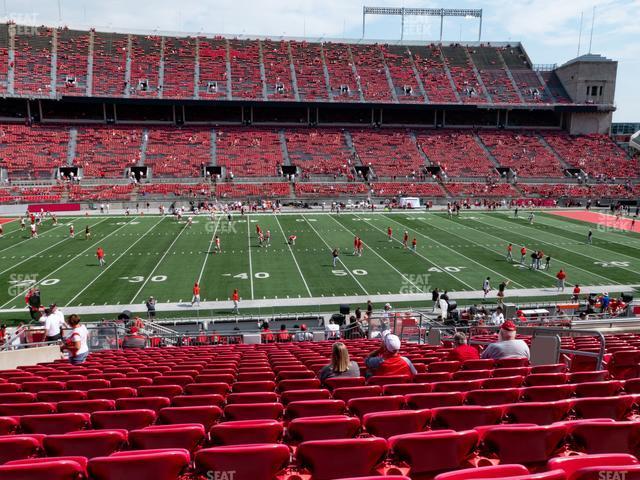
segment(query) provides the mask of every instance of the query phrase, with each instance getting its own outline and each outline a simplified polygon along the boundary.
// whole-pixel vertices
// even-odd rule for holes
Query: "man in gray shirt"
[[[481,358],[487,359],[520,358],[530,358],[530,351],[528,345],[522,340],[516,339],[516,326],[512,321],[508,320],[503,323],[499,331],[498,337],[498,341],[488,346],[482,353]]]

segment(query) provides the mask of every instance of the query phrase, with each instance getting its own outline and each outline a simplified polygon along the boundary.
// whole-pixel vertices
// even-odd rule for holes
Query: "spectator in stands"
[[[147,337],[139,332],[138,328],[134,326],[130,328],[129,333],[123,338],[122,345],[122,349],[145,348],[147,343]]]
[[[462,362],[469,360],[479,359],[479,354],[477,349],[468,345],[466,335],[461,332],[457,332],[453,337],[454,348],[449,353],[447,359],[449,361],[458,361]]]
[[[152,320],[155,319],[156,313],[156,301],[154,297],[150,296],[148,300],[146,302],[146,306],[148,314],[148,318]]]
[[[577,283],[574,287],[573,292],[571,299],[571,301],[576,302],[579,300],[579,296],[581,292],[580,286]]]
[[[42,323],[44,323],[45,333],[45,341],[50,342],[57,341],[62,339],[62,328],[69,326],[65,322],[64,316],[60,310],[58,310],[56,305],[52,304],[48,309],[45,309],[44,313],[39,320]]]
[[[530,359],[530,351],[528,345],[522,340],[516,339],[516,325],[510,320],[503,323],[498,334],[498,341],[489,345],[483,352],[481,356],[484,359],[522,358]]]
[[[298,342],[303,342],[312,341],[313,339],[313,335],[312,333],[308,331],[306,324],[302,324],[300,327],[299,331],[296,332],[293,337],[293,341]],[[293,327],[296,328],[298,327]]]
[[[61,351],[69,351],[69,362],[74,365],[80,364],[84,362],[88,356],[89,352],[88,343],[88,331],[85,325],[82,326],[80,316],[73,314],[67,318],[67,323],[72,329],[71,334],[65,339],[65,343],[60,347]]]
[[[322,368],[318,373],[318,377],[321,382],[324,383],[326,379],[336,377],[360,377],[360,369],[356,361],[350,361],[348,350],[344,343],[340,342],[333,343],[331,363]]]
[[[280,330],[277,336],[277,341],[280,342],[288,342],[291,340],[291,336],[287,330],[287,328],[285,324],[280,325]]]
[[[489,324],[495,326],[499,326],[503,324],[505,319],[504,318],[503,311],[501,307],[497,307],[497,309],[492,313]]]
[[[400,355],[401,342],[398,336],[392,334],[388,334],[383,337],[382,344],[379,348],[369,354],[365,361],[365,363],[368,369],[367,376],[380,376],[403,375],[411,376],[418,374],[411,361],[407,358]]]
[[[262,325],[261,330],[261,335],[262,343],[273,343],[274,341],[274,336],[270,329],[269,330],[269,326],[268,322],[264,322]]]
[[[340,326],[332,319],[330,319],[328,324],[325,327],[325,331],[326,339],[328,340],[332,340],[339,339],[340,337]]]

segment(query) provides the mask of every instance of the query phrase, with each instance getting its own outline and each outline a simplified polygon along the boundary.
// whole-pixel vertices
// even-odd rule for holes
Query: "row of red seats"
[[[72,185],[69,189],[69,199],[72,201],[97,201],[130,200],[133,189],[133,184],[126,184],[124,185],[98,185],[88,186]]]
[[[397,98],[400,103],[424,103],[424,98],[416,80],[416,75],[413,68],[414,66],[413,60],[409,51],[406,46],[397,46],[383,45],[381,48],[384,55],[385,62],[388,68]]]
[[[325,197],[330,198],[339,195],[355,195],[364,196],[368,194],[369,190],[367,186],[363,183],[330,183],[326,184],[318,183],[295,183],[295,194],[299,197]]]
[[[82,96],[86,95],[87,79],[87,69],[90,37],[88,32],[70,30],[65,28],[57,30],[56,92],[63,95]]]
[[[422,133],[417,135],[418,145],[427,156],[433,165],[439,166],[448,177],[483,177],[494,171],[495,167],[491,162],[489,158],[478,142],[474,133],[467,131],[440,131],[436,132]]]
[[[229,79],[227,69],[228,48],[226,40],[219,38],[210,39],[199,37],[199,44],[198,54],[199,66],[199,77],[198,92],[199,98],[208,99],[225,99],[229,93],[227,83]]]
[[[238,40],[229,40],[229,55],[231,66],[232,88],[233,98],[259,100],[263,99],[263,86],[260,71],[260,48],[257,42],[246,42]]]
[[[93,73],[92,94],[95,96],[118,97],[123,96],[127,86],[125,81],[126,67],[128,52],[128,36],[123,34],[95,32],[94,36],[93,51]]]
[[[22,32],[17,31],[15,37],[14,61],[12,66],[14,70],[14,88],[17,93],[48,97],[52,94],[51,56],[53,29],[46,27],[38,27],[36,28],[29,28]]]
[[[216,148],[217,164],[226,167],[227,175],[256,177],[257,176],[272,177],[278,174],[277,167],[283,163],[282,149],[278,132],[267,129],[252,129],[248,130],[238,129],[230,129],[226,130],[217,130]]]
[[[295,72],[299,95],[301,101],[328,100],[328,93],[327,86],[322,58],[321,45],[313,43],[293,41],[289,41]]]
[[[282,40],[278,42],[267,40],[261,42],[262,48],[262,62],[264,67],[267,97],[270,100],[294,100],[295,98],[291,73],[291,58],[289,52],[289,43]]]
[[[446,193],[438,183],[418,183],[396,182],[376,182],[371,185],[373,191],[376,196],[384,197],[395,196],[426,197],[442,197],[446,196]]]
[[[324,129],[302,129],[298,130],[285,130],[288,154],[292,164],[302,168],[304,173],[314,175],[337,175],[346,176],[350,175],[353,161],[352,154],[346,143],[344,132],[340,130]]]
[[[563,197],[582,198],[635,198],[640,192],[635,186],[630,190],[624,185],[618,184],[600,184],[588,185],[566,184],[537,184],[519,183],[518,187],[525,195],[530,196],[537,195],[542,197],[555,198]]]
[[[194,77],[196,56],[195,39],[190,37],[184,38],[173,38],[165,37],[163,53],[164,69],[164,73],[162,89],[163,98],[189,98],[194,96]]]
[[[360,95],[360,91],[353,67],[353,60],[349,44],[348,46],[327,42],[322,45],[326,67],[328,72],[330,84],[330,89],[332,97],[335,101],[346,102],[358,102],[361,100]]]
[[[161,89],[159,74],[161,53],[161,37],[149,35],[145,36],[136,35],[130,37],[130,79],[128,87],[130,96],[152,97],[157,98]]]
[[[118,128],[82,127],[77,130],[75,158],[73,164],[83,169],[82,174],[84,178],[123,178],[126,169],[137,164],[141,154],[142,130],[138,128]]]
[[[421,173],[425,166],[425,161],[416,148],[416,144],[405,131],[386,130],[378,131],[360,130],[351,132],[354,146],[359,158],[363,165],[372,166],[376,175],[380,177],[400,177],[408,175],[416,175]]]
[[[446,182],[445,187],[453,196],[460,197],[477,197],[481,198],[492,197],[498,197],[502,198],[507,197],[517,197],[520,195],[511,184],[503,183],[493,184],[471,183],[464,183]]]
[[[186,177],[195,178],[202,177],[203,171],[203,166],[210,165],[212,160],[211,139],[211,131],[207,129],[184,128],[179,130],[172,130],[152,129],[148,130],[148,138],[146,150],[145,164],[153,169],[153,175],[159,177]]]
[[[260,197],[268,196],[269,197],[290,197],[290,187],[288,183],[280,182],[278,183],[274,182],[272,183],[251,184],[241,183],[222,183],[216,184],[215,190],[217,198],[235,198]]]
[[[359,80],[361,89],[364,96],[365,101],[376,102],[392,102],[392,97],[390,87],[386,74],[384,57],[382,52],[377,45],[366,45],[352,44],[350,48],[353,60]]]

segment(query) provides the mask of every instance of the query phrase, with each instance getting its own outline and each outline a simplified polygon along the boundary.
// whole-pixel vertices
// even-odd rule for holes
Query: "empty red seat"
[[[570,384],[565,385],[540,386],[521,388],[522,400],[528,402],[551,402],[568,399],[572,396],[575,390],[575,386]]]
[[[462,363],[457,361],[444,361],[440,362],[434,362],[429,364],[427,368],[429,373],[442,372],[447,372],[452,373],[458,371],[461,367]]]
[[[497,458],[501,464],[520,464],[531,466],[545,464],[548,459],[558,454],[563,445],[566,432],[566,426],[560,424],[545,426],[522,426],[512,425],[498,426],[486,429],[482,434],[482,454],[490,458]]]
[[[180,395],[172,398],[171,405],[176,407],[189,406],[199,406],[212,405],[220,407],[224,405],[225,401],[224,397],[220,395],[216,394],[210,394],[206,395]]]
[[[409,465],[411,476],[432,475],[437,473],[471,466],[470,461],[473,457],[479,438],[477,431],[472,430],[458,432],[450,431],[437,431],[408,434],[391,437],[389,441],[389,446],[395,456]]]
[[[617,420],[622,420],[628,417],[634,402],[633,396],[627,395],[615,397],[605,398],[600,397],[590,398],[580,398],[573,401],[573,408],[578,418],[611,418]]]
[[[467,392],[465,396],[466,403],[474,405],[486,405],[484,406],[512,403],[518,402],[521,394],[521,389],[517,388],[506,388],[502,389],[487,389],[475,390]]]
[[[272,403],[278,401],[278,395],[274,392],[248,392],[246,393],[232,393],[227,396],[226,399],[227,404],[238,404],[261,403]]]
[[[450,380],[452,375],[450,372],[433,372],[429,373],[419,373],[413,376],[413,381],[416,383],[426,383],[445,382]]]
[[[275,381],[275,374],[270,371],[259,372],[255,372],[241,372],[237,374],[236,379],[238,382],[255,381]]]
[[[92,389],[103,388],[109,388],[111,383],[107,380],[101,379],[88,379],[86,380],[75,380],[67,382],[66,387],[69,390],[78,390],[87,391]]]
[[[412,409],[425,409],[450,406],[457,406],[462,405],[465,397],[465,394],[461,392],[439,392],[437,393],[411,394],[406,395],[405,398],[408,407]]]
[[[201,394],[216,394],[225,395],[232,389],[228,383],[220,382],[208,382],[206,383],[193,383],[189,384],[184,387],[184,393],[196,395]]]
[[[21,430],[25,433],[57,434],[61,434],[78,430],[82,430],[88,428],[90,424],[90,415],[86,413],[60,413],[56,414],[28,415],[20,417],[20,424]]]
[[[60,413],[74,412],[87,413],[92,413],[96,411],[111,410],[115,410],[115,401],[106,399],[93,399],[91,400],[63,401],[57,403],[57,411]]]
[[[114,388],[126,387],[137,388],[141,386],[150,385],[154,384],[152,378],[140,377],[128,377],[126,378],[115,378],[111,380],[111,387]]]
[[[627,379],[640,377],[640,350],[622,350],[614,353],[607,367],[613,379]]]
[[[22,403],[0,404],[0,415],[5,416],[9,416],[32,415],[53,413],[57,410],[55,404],[48,402],[33,402],[31,403]]]
[[[256,420],[267,419],[276,420],[281,418],[284,410],[284,408],[281,403],[255,403],[253,404],[235,404],[227,405],[224,410],[224,415],[227,420]]]
[[[195,454],[195,466],[196,472],[205,475],[209,472],[234,472],[234,480],[270,480],[275,478],[277,473],[284,469],[288,465],[290,458],[289,448],[281,444],[257,444],[255,445],[246,445],[224,446],[202,449]]]
[[[35,480],[43,478],[50,480],[71,480],[86,477],[86,467],[79,462],[68,459],[53,458],[51,459],[39,459],[47,461],[29,462],[8,462],[10,464],[0,465],[0,477],[4,480]]]
[[[530,367],[522,366],[520,367],[496,368],[493,371],[493,377],[496,378],[516,376],[527,376],[530,371]]]
[[[160,425],[152,426],[129,432],[129,443],[133,449],[182,449],[192,452],[205,441],[205,428],[200,424],[176,424],[174,425]]]
[[[282,393],[280,400],[285,406],[289,403],[294,401],[315,400],[329,399],[331,397],[331,393],[326,389],[307,389],[303,390],[289,390]]]
[[[324,385],[331,390],[338,388],[348,387],[365,386],[365,377],[332,377],[334,378],[329,378],[324,381]]]
[[[531,374],[548,373],[563,373],[567,372],[567,365],[563,363],[559,363],[557,364],[552,364],[536,365],[532,366],[530,372]]]
[[[495,425],[501,421],[503,414],[503,410],[502,406],[455,406],[453,407],[441,407],[432,410],[432,427],[440,429],[450,429],[458,431],[485,425]]]
[[[40,381],[36,382],[26,382],[22,383],[21,390],[25,392],[36,393],[43,391],[47,391],[64,390],[66,387],[66,383],[59,381]]]
[[[471,360],[467,360],[463,362],[461,366],[461,370],[482,370],[486,369],[490,370],[494,368],[495,364],[495,360],[491,359],[475,359]]]
[[[517,376],[494,377],[486,379],[482,382],[482,387],[486,389],[511,388],[520,388],[524,381],[524,376],[516,375]]]
[[[19,425],[19,419],[14,417],[0,417],[0,435],[6,435],[14,433],[18,429]]]
[[[433,392],[464,392],[472,390],[480,389],[483,384],[483,380],[479,379],[480,380],[465,380],[455,381],[439,382],[433,383]]]
[[[41,453],[42,447],[42,435],[7,435],[3,436],[0,436],[0,464],[1,464],[14,460],[24,459],[37,456]]]
[[[232,386],[232,391],[235,393],[264,392],[274,392],[276,384],[274,381],[247,381],[245,382],[235,382]]]
[[[226,383],[230,385],[235,381],[235,375],[231,373],[219,373],[215,374],[201,374],[196,377],[195,380],[196,383]]]
[[[307,389],[320,388],[320,381],[315,378],[310,379],[289,379],[278,382],[277,388],[280,392],[284,392],[288,390],[294,390]]]
[[[331,415],[343,415],[346,409],[345,401],[333,399],[334,400],[320,400],[300,401],[292,402],[287,405],[285,417],[289,419],[293,419],[301,417],[307,417]]]
[[[279,370],[277,376],[277,380],[278,382],[282,380],[291,379],[304,379],[315,378],[316,376],[314,372],[310,370]]]
[[[609,372],[606,370],[600,370],[598,371],[593,371],[575,372],[569,374],[569,383],[575,383],[606,381],[609,377]]]
[[[529,364],[529,360],[525,358],[504,358],[495,361],[495,369],[506,368],[513,368],[524,367]]]
[[[476,380],[489,379],[492,374],[492,370],[462,370],[452,374],[452,380],[456,381],[469,380]]]
[[[529,471],[524,465],[511,465],[507,464],[505,465],[496,465],[474,468],[463,469],[455,471],[440,474],[435,477],[434,480],[473,480],[482,478],[483,479],[505,479],[520,475],[528,475]]]
[[[365,414],[363,418],[363,424],[368,433],[375,436],[386,438],[401,434],[421,432],[428,429],[431,418],[431,410],[403,410],[401,411],[375,412]]]
[[[572,404],[570,399],[553,402],[527,402],[504,405],[504,413],[506,418],[512,423],[530,423],[538,425],[547,425],[564,419],[568,414]]]
[[[405,395],[417,393],[426,393],[430,392],[432,387],[431,384],[423,383],[409,383],[407,384],[391,384],[383,386],[383,395]]]
[[[37,400],[40,402],[57,402],[61,401],[82,400],[87,398],[87,392],[79,390],[62,390],[60,391],[41,391],[36,394]]]
[[[299,443],[312,440],[339,439],[340,438],[353,438],[358,433],[361,424],[359,418],[340,415],[325,415],[327,416],[307,417],[294,418],[289,424],[287,430],[287,434],[290,442]]]
[[[575,385],[575,393],[577,397],[609,397],[618,395],[623,390],[624,382],[617,380],[612,380],[610,381],[599,381],[579,383]]]
[[[164,397],[171,398],[175,396],[183,394],[183,388],[178,385],[150,385],[148,386],[144,386],[138,387],[137,391],[138,397]]]
[[[640,425],[636,422],[595,422],[578,422],[574,425],[568,426],[568,431],[571,436],[572,442],[572,447],[576,450],[589,454],[618,453],[636,454],[637,450],[640,445]]]
[[[353,398],[347,402],[347,409],[361,419],[365,414],[375,412],[400,410],[404,405],[404,396],[398,395],[394,396],[387,396],[371,397]]]
[[[216,406],[187,406],[185,407],[167,407],[160,410],[158,414],[158,423],[167,424],[200,423],[207,430],[222,417],[223,410]]]
[[[251,420],[247,421],[234,421],[221,423],[213,426],[210,430],[211,441],[213,445],[229,445],[250,444],[279,443],[282,438],[284,429],[282,423],[274,420]]]
[[[115,388],[93,389],[87,391],[87,399],[107,399],[116,400],[120,398],[128,398],[135,397],[137,394],[136,389],[131,387],[119,387]]]
[[[547,468],[550,470],[558,469],[564,471],[568,479],[575,480],[594,480],[603,478],[602,472],[610,471],[615,472],[617,467],[632,467],[636,468],[638,465],[638,459],[632,455],[619,453],[611,454],[596,454],[577,456],[570,456],[553,458],[548,461]],[[622,474],[617,476],[623,478]],[[610,470],[610,466],[615,468]],[[615,474],[610,477],[615,478]]]
[[[335,388],[332,395],[334,399],[341,400],[347,402],[352,399],[357,398],[378,396],[382,395],[383,390],[381,386],[377,385],[366,385],[368,386],[348,387]]]
[[[88,468],[90,478],[97,480],[113,480],[127,478],[148,478],[156,480],[177,480],[188,467],[190,460],[189,452],[185,450],[173,449],[171,450],[156,450],[133,452],[119,452],[111,456],[94,458],[89,461]]]
[[[326,480],[356,476],[373,475],[375,467],[381,463],[387,454],[387,442],[381,438],[370,437],[370,438],[323,440],[310,441],[300,444],[296,453],[296,459],[299,466],[310,471],[312,478],[319,480]]]
[[[567,383],[568,374],[564,373],[540,373],[536,374],[532,374],[528,375],[525,379],[525,385],[528,386],[560,385]]]
[[[144,428],[154,423],[156,419],[156,411],[145,409],[133,409],[131,410],[99,411],[91,413],[91,422],[94,428],[99,429],[118,429],[131,430]]]
[[[412,380],[410,376],[406,375],[390,375],[388,376],[374,376],[370,377],[367,381],[367,385],[375,385],[382,386],[390,384],[397,384],[408,383]]]
[[[138,397],[134,398],[124,398],[116,400],[116,408],[119,410],[146,409],[155,411],[156,413],[162,409],[171,405],[171,400],[166,397]]]
[[[96,430],[94,431],[85,431],[68,433],[61,435],[49,435],[44,438],[43,445],[47,455],[52,457],[59,456],[83,456],[87,458],[91,458],[99,456],[107,456],[125,447],[127,440],[127,433],[123,430]]]

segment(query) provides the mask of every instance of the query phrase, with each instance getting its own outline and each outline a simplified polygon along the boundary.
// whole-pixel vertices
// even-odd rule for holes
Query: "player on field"
[[[0,225],[0,238],[4,237],[3,236],[3,227],[1,223]]]
[[[588,245],[592,245],[592,238],[593,234],[592,230],[589,230],[587,236],[587,243]]]
[[[526,259],[527,250],[525,246],[522,246],[520,250],[521,255],[520,262],[521,266],[522,264],[523,266]]]
[[[288,238],[288,244],[291,245],[295,245],[295,244],[297,237],[296,235],[290,235]]]
[[[70,224],[69,226],[69,230],[70,238],[74,238],[75,236],[75,229],[73,224]]]
[[[562,270],[564,269],[560,269],[558,273],[556,274],[557,284],[557,290],[560,291],[564,292],[565,287],[566,273]]]
[[[503,304],[506,292],[506,288],[509,284],[511,280],[503,280],[498,286],[497,298],[497,302],[500,306],[501,305]]]
[[[534,223],[535,216],[534,212],[530,212],[528,219],[529,223],[532,224]]]
[[[486,277],[486,278],[483,282],[482,288],[484,296],[483,295],[483,300],[486,300],[486,298],[491,289],[490,282],[490,277]]]
[[[514,210],[514,218],[518,218],[518,210],[519,210],[517,206],[516,206]]]
[[[339,259],[339,253],[340,253],[338,248],[334,248],[332,252],[332,260],[333,268],[335,268],[337,263]]]
[[[239,314],[239,301],[240,299],[238,289],[234,289],[232,296],[233,307],[233,311],[231,311],[235,314]]]
[[[130,216],[130,210],[128,206],[125,210],[125,216],[128,216],[126,217]]]
[[[452,208],[450,203],[448,203],[447,206],[447,214],[449,219],[452,219],[453,213]]]
[[[417,239],[414,237],[412,241],[411,249],[413,253],[416,253],[417,251]]]
[[[513,247],[512,243],[509,243],[507,247],[507,253],[506,260],[510,262],[513,262],[513,258],[512,253]]]
[[[388,227],[387,231],[388,241],[391,242],[393,241],[393,238],[392,233],[393,235],[392,228],[390,227]]]
[[[356,235],[354,238],[354,247],[353,256],[357,256],[359,253],[359,237]]]
[[[104,260],[105,255],[104,250],[102,247],[98,247],[96,254],[99,264],[101,267],[105,265],[105,258]]]
[[[53,225],[56,226],[58,225],[58,219],[56,215],[52,213],[51,216]]]
[[[38,238],[37,228],[35,223],[32,223],[30,229],[31,227],[31,238]]]
[[[551,257],[549,256],[547,256],[545,260],[545,263],[544,270],[548,271],[550,269]]]
[[[221,253],[221,250],[220,239],[218,235],[215,235],[214,241],[215,243],[215,250],[217,253]]]
[[[264,246],[264,235],[262,231],[260,231],[259,230],[258,235],[259,246],[262,247]]]
[[[192,291],[193,293],[191,304],[192,307],[195,304],[197,304],[199,308],[200,304],[200,286],[197,280],[194,284]]]
[[[403,236],[403,246],[406,250],[408,248],[408,244],[409,236],[408,231],[405,230]]]
[[[90,238],[91,234],[89,225],[86,225],[85,230],[85,240],[88,240]]]
[[[228,223],[231,223],[232,219],[232,217],[231,212],[228,212],[227,215],[227,219]]]
[[[359,236],[358,239],[358,244],[357,246],[358,256],[362,256],[363,250],[363,242],[361,238]]]
[[[258,225],[260,224],[256,224],[256,232],[259,237],[262,234],[262,230],[260,226]]]
[[[22,217],[20,219],[20,229],[23,230],[25,229],[25,219],[26,218]]]
[[[270,244],[271,237],[271,233],[270,230],[266,230],[265,235],[265,245],[268,247]]]
[[[193,217],[191,216],[189,216],[187,220],[187,227],[191,227],[193,223]]]

